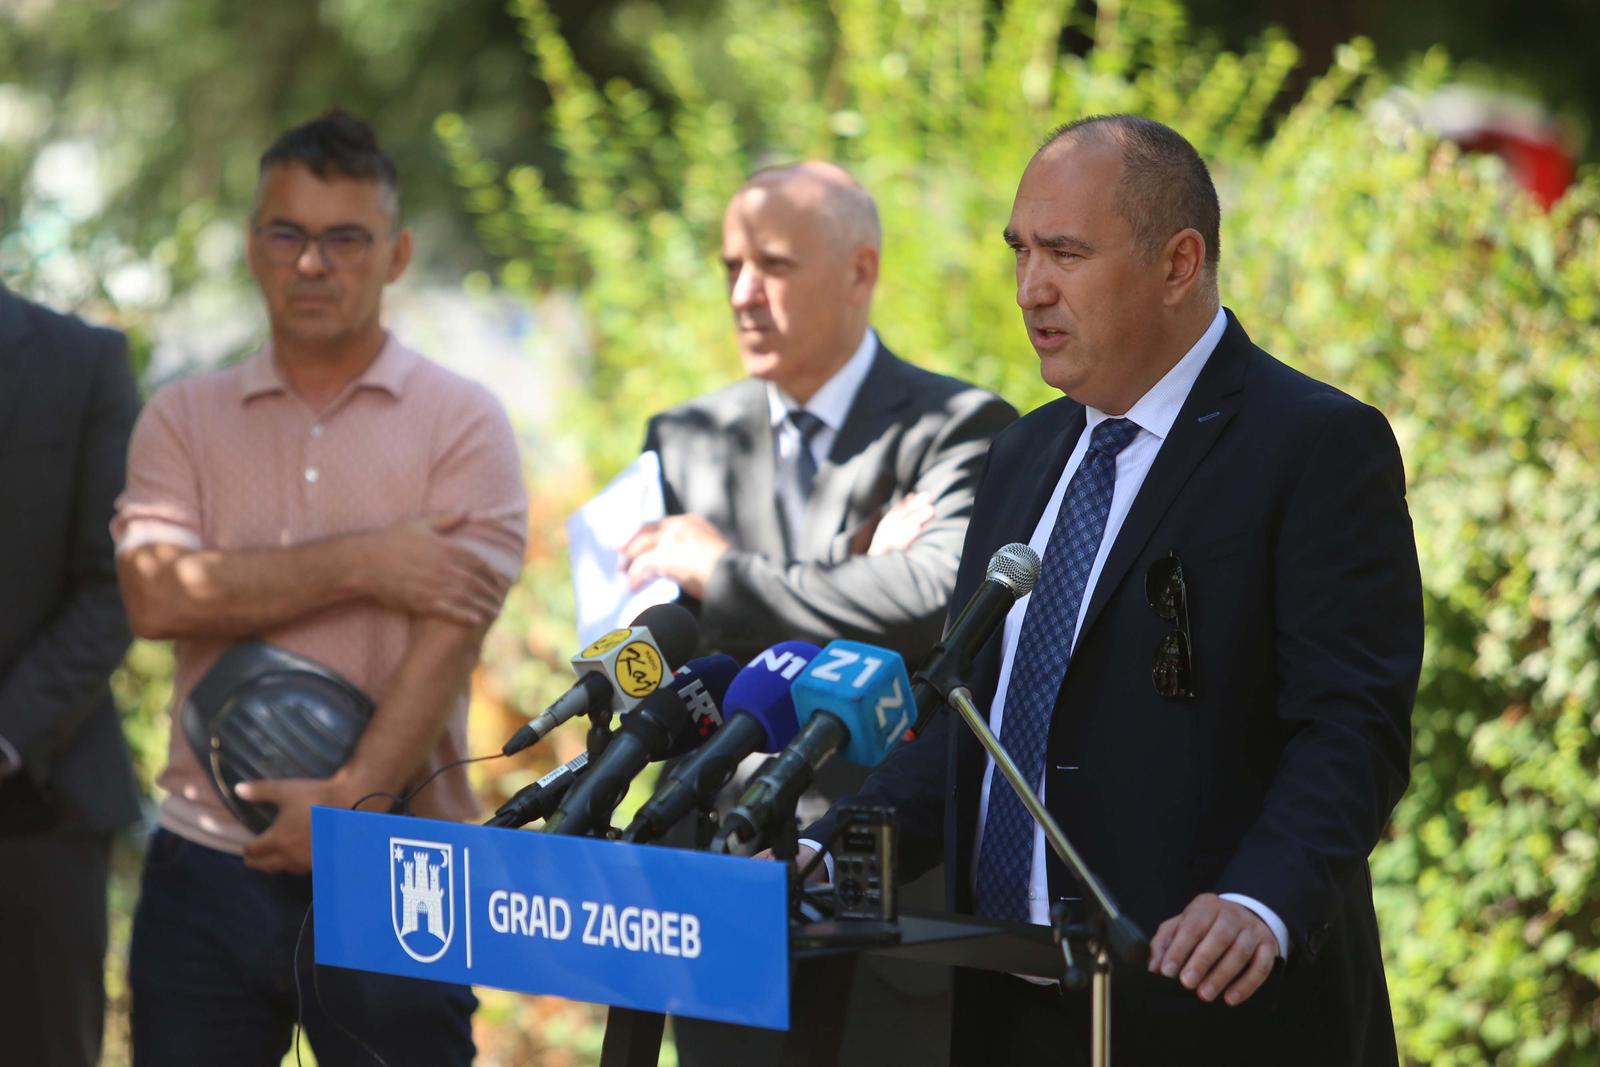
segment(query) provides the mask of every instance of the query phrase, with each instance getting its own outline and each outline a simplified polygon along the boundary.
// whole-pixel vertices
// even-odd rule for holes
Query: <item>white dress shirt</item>
[[[1074,646],[1106,558],[1157,455],[1194,384],[1224,332],[1226,319],[1220,307],[1210,325],[1182,359],[1125,413],[1141,430],[1116,458],[1116,481],[1104,533],[1086,583],[1074,631]],[[1050,498],[1028,542],[1030,547],[1043,558],[1069,482],[1086,454],[1094,429],[1111,415],[1086,406],[1087,424],[1064,466]],[[1020,598],[1007,615],[1003,628],[1001,669],[990,714],[990,727],[997,737],[1001,737],[1013,660],[1031,595]],[[1048,925],[1050,908],[1044,832],[1036,825],[1033,835],[1028,898],[1031,922]],[[1236,901],[1264,919],[1278,942],[1280,956],[1288,957],[1288,928],[1268,906],[1241,894],[1223,893],[1222,898]],[[974,879],[996,766],[987,758],[981,789],[972,870]],[[1039,795],[1044,798],[1044,780],[1037,783]]]
[[[802,406],[773,383],[767,382],[769,414],[775,437],[778,471],[791,470],[796,462],[803,439],[799,429],[787,416],[792,411],[802,408],[820,420],[821,425],[811,436],[809,446],[816,468],[820,470],[871,367],[877,345],[876,333],[870,327],[847,362]],[[787,533],[791,559],[799,554],[799,533],[804,528],[805,500],[800,498],[798,482],[791,478],[779,478],[775,488]]]

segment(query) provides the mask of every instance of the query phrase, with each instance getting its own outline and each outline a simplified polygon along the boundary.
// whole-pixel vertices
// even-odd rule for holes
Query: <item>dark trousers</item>
[[[37,1067],[91,1067],[99,1061],[105,1003],[103,973],[107,939],[107,886],[110,838],[108,834],[84,832],[0,837],[0,1036],[0,1061]]]
[[[266,874],[246,868],[241,858],[189,842],[160,829],[150,841],[133,929],[129,977],[132,999],[133,1062],[138,1067],[214,1064],[230,1067],[277,1067],[289,1047],[298,1018],[321,1067],[409,1067],[467,1067],[475,1054],[470,1019],[478,1001],[467,987],[313,965],[310,877]]]

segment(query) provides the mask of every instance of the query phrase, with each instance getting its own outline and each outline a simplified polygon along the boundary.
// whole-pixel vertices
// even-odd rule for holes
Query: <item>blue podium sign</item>
[[[317,963],[464,984],[473,984],[774,1029],[788,1029],[789,981],[786,871],[782,864],[671,849],[319,807],[312,812],[315,952]]]

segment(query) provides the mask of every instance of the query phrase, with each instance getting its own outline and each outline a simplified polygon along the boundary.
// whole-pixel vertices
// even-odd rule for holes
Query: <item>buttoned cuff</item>
[[[1287,961],[1289,952],[1289,938],[1286,925],[1273,910],[1254,898],[1242,894],[1224,893],[1219,895],[1221,899],[1238,903],[1253,912],[1268,925],[1277,942],[1279,958]]]
[[[822,862],[825,868],[830,883],[834,882],[834,862],[830,852],[825,851],[821,842],[805,838],[799,838],[798,844],[812,849],[822,855]]]

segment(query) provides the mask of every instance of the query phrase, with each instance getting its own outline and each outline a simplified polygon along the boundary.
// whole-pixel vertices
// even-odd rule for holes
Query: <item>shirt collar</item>
[[[874,330],[869,328],[852,356],[813,396],[803,407],[822,421],[828,429],[837,432],[841,427],[865,378],[870,370],[877,347],[877,337]],[[775,427],[783,422],[789,411],[802,407],[770,381],[767,386],[771,424]]]
[[[1226,326],[1226,317],[1220,305],[1211,323],[1185,355],[1126,412],[1125,417],[1161,441],[1167,436],[1195,382],[1220,341]],[[1109,416],[1098,409],[1086,406],[1086,431],[1091,431]]]
[[[391,333],[386,333],[384,344],[378,355],[359,377],[341,395],[347,395],[355,389],[371,387],[381,389],[398,398],[419,357],[416,353],[397,341]],[[240,371],[241,401],[272,393],[287,393],[288,389],[279,372],[270,342],[247,358]]]

